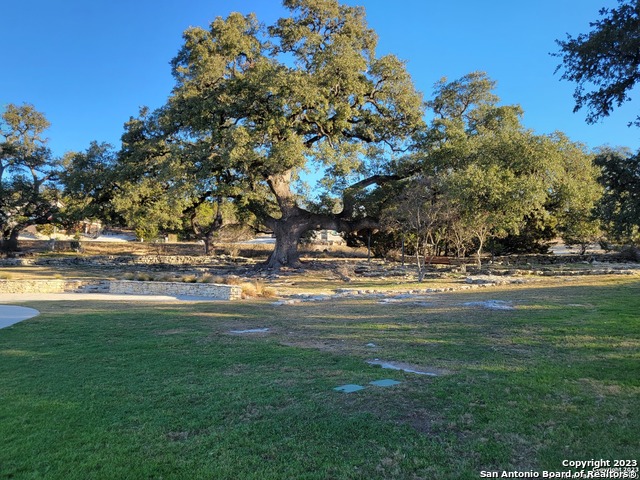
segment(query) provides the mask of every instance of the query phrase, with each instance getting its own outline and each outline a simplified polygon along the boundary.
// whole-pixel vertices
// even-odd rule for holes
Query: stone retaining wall
[[[141,265],[200,265],[209,264],[216,261],[213,257],[197,256],[144,255],[140,256],[124,255],[120,256],[104,255],[99,256],[57,257],[36,257],[18,258],[0,259],[0,265],[11,266],[24,266],[28,265],[49,266],[60,266],[79,265],[102,266]]]
[[[177,295],[207,297],[219,300],[237,300],[241,298],[242,289],[239,286],[204,283],[161,282],[150,282],[121,280],[122,281],[110,281],[109,293],[124,294],[149,295]]]
[[[56,293],[75,292],[84,290],[90,287],[99,287],[105,281],[97,280],[76,280],[54,279],[39,279],[37,280],[24,279],[20,280],[0,280],[0,293]]]
[[[588,262],[615,263],[627,263],[630,259],[618,253],[610,253],[606,254],[600,253],[598,254],[591,254],[579,255],[575,254],[565,255],[543,254],[527,254],[503,256],[497,256],[492,260],[497,263],[501,263],[507,265],[544,265],[563,264]]]
[[[225,255],[220,255],[215,257],[203,256],[149,255],[136,256],[132,255],[100,255],[96,256],[60,257],[51,257],[43,256],[0,259],[0,266],[89,266],[112,267],[135,266],[169,267],[192,266],[216,266],[226,262],[242,264],[247,261],[242,257],[232,257]]]
[[[173,255],[161,255],[99,255],[68,257],[52,257],[42,256],[0,259],[0,266],[26,266],[30,265],[47,266],[63,266],[78,265],[116,267],[137,265],[162,267],[195,266],[215,266],[222,262],[228,262],[241,263],[247,260],[243,258],[231,257],[227,255],[205,256]],[[494,263],[506,265],[543,265],[564,264],[585,262],[618,263],[624,263],[630,261],[626,256],[615,253],[608,254],[578,255],[515,255],[493,258]],[[451,263],[460,263],[459,259],[450,258]],[[470,262],[475,262],[475,258],[464,259]]]
[[[141,256],[153,256],[157,255],[168,256],[204,256],[204,245],[199,243],[169,243],[123,242],[76,241],[56,240],[55,244],[49,240],[25,240],[19,240],[19,248],[24,252],[33,253],[56,252],[82,252],[88,255],[111,255],[124,256],[128,255]],[[238,256],[248,257],[263,257],[269,255],[274,245],[234,244],[222,244],[215,245],[215,256],[235,251]]]
[[[20,280],[0,280],[0,293],[20,294],[27,293],[58,293],[81,292],[99,292],[119,294],[154,295],[177,295],[207,297],[218,300],[236,300],[241,299],[242,290],[240,286],[200,283],[162,282],[122,281],[90,280],[39,279],[24,279]]]

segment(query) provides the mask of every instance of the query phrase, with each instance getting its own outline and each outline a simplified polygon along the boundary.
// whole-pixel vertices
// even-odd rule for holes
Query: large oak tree
[[[314,228],[351,232],[377,225],[377,219],[369,217],[356,204],[357,192],[395,178],[392,171],[394,153],[406,148],[408,139],[422,124],[422,101],[401,61],[392,55],[376,56],[377,35],[367,26],[363,8],[340,5],[336,0],[285,0],[284,5],[292,14],[267,28],[260,25],[254,15],[231,14],[227,19],[215,19],[208,29],[192,28],[184,33],[184,44],[172,64],[176,85],[163,114],[168,130],[175,139],[200,145],[203,176],[197,182],[208,182],[206,171],[223,171],[229,174],[225,181],[243,186],[235,198],[248,198],[266,186],[273,204],[247,201],[247,205],[276,236],[276,246],[268,262],[269,267],[294,266],[300,263],[296,244],[303,233]],[[300,172],[309,166],[322,169],[332,189],[341,191],[340,211],[335,212],[305,208],[308,202],[294,191],[293,184]]]

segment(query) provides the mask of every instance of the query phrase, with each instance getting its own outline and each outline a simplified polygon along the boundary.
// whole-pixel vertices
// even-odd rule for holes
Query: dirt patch
[[[435,417],[432,412],[430,412],[424,409],[417,408],[413,410],[408,409],[403,412],[403,416],[396,422],[400,424],[407,424],[420,433],[433,435],[434,431],[434,424],[438,425],[440,422],[436,421]]]
[[[170,432],[166,434],[166,438],[170,441],[175,442],[179,442],[184,441],[188,439],[190,435],[190,432],[186,431],[181,431],[177,432]]]

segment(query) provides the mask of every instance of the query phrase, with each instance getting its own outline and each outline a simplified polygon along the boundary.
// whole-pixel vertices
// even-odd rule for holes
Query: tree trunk
[[[482,235],[478,235],[479,247],[478,245],[477,254],[477,264],[478,268],[482,268],[482,262],[481,257],[484,244],[486,238]]]
[[[301,264],[298,249],[299,240],[302,234],[307,230],[306,225],[302,225],[298,223],[296,218],[283,220],[285,219],[276,220],[273,230],[276,238],[275,248],[267,260],[266,267],[270,269],[278,269],[284,266],[296,268],[300,268]]]
[[[213,251],[214,239],[214,235],[215,231],[209,229],[203,237],[205,254],[207,256],[211,255],[212,251]]]
[[[0,251],[7,253],[18,251],[18,241],[19,229],[15,228],[4,232],[1,240],[0,241]]]
[[[276,238],[276,245],[265,266],[271,269],[278,269],[284,266],[297,268],[301,267],[298,249],[299,238],[307,231],[326,229],[348,233],[368,229],[370,232],[378,228],[378,221],[369,217],[353,219],[351,215],[353,211],[352,199],[345,193],[345,204],[340,214],[319,214],[310,212],[297,205],[295,196],[291,191],[291,180],[292,170],[269,176],[266,180],[277,201],[281,214],[281,218],[266,217],[263,221],[267,227],[273,230]],[[351,188],[356,190],[389,178],[385,176],[374,176],[366,180],[359,182]]]
[[[198,224],[196,210],[194,207],[191,212],[191,222],[192,228],[195,234],[202,238],[204,245],[205,255],[209,256],[212,252],[215,238],[215,233],[221,229],[224,223],[221,208],[222,198],[218,197],[216,202],[217,206],[216,214],[212,223],[204,229]]]
[[[417,268],[418,282],[422,282],[424,278],[424,275],[421,263],[421,256],[419,247],[419,243],[416,243],[415,250]]]
[[[280,174],[270,176],[267,180],[270,188],[276,197],[281,213],[281,218],[277,219],[271,218],[267,225],[273,230],[276,240],[275,247],[265,266],[270,269],[279,269],[284,266],[297,268],[301,265],[297,248],[300,237],[309,227],[309,214],[297,206],[295,198],[291,191],[291,170]]]

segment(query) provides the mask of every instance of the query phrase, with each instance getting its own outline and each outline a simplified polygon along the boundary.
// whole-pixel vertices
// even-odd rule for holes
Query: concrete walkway
[[[40,314],[38,310],[32,308],[9,305],[0,305],[0,329],[5,328],[19,322],[36,316]]]
[[[141,295],[74,293],[40,293],[14,294],[0,293],[0,329],[4,328],[19,322],[36,316],[40,314],[38,310],[26,307],[10,305],[10,303],[19,302],[44,301],[87,301],[114,302],[181,303],[208,302],[220,302],[207,297],[181,296]]]
[[[180,295],[140,295],[97,293],[22,293],[18,294],[4,293],[0,293],[0,307],[4,304],[37,301],[100,301],[107,302],[111,301],[124,302],[147,302],[151,303],[182,302],[220,302],[221,300],[213,299],[209,297],[203,297]]]

